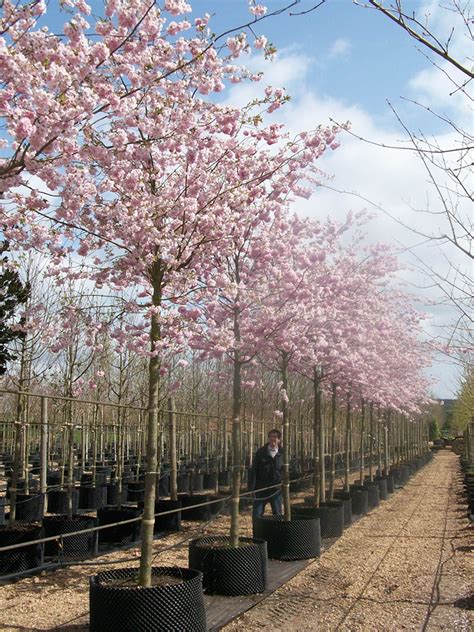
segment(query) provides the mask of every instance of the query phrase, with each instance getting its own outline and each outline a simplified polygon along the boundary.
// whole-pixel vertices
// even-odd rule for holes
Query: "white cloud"
[[[455,249],[430,242],[409,250],[424,239],[409,229],[413,229],[425,234],[445,232],[449,227],[444,215],[427,215],[423,210],[442,211],[436,192],[429,183],[426,171],[418,157],[407,149],[388,149],[378,145],[407,146],[406,142],[400,143],[401,134],[397,122],[393,120],[393,128],[386,123],[382,127],[370,113],[357,104],[349,104],[331,96],[316,93],[308,88],[308,74],[312,66],[311,60],[289,49],[282,52],[262,81],[262,87],[268,84],[279,85],[278,78],[284,77],[286,84],[290,86],[293,100],[272,116],[272,120],[285,123],[291,135],[306,129],[313,129],[319,124],[328,124],[331,118],[340,123],[350,120],[355,135],[378,143],[368,143],[348,134],[341,134],[341,147],[334,151],[329,151],[321,160],[320,166],[332,179],[308,200],[296,200],[294,207],[299,213],[316,218],[323,218],[328,215],[342,219],[349,210],[356,211],[363,209],[375,212],[375,218],[368,224],[366,237],[369,242],[383,241],[394,244],[401,252],[400,258],[407,268],[399,275],[410,291],[420,297],[420,302],[436,299],[439,295],[433,284],[420,270],[420,260],[443,276],[448,273],[447,259],[459,266],[465,266],[465,258]],[[429,315],[425,327],[428,338],[439,335],[441,326],[456,319],[457,313],[451,306],[439,308],[435,305],[425,308]],[[436,364],[434,371],[437,381],[436,394],[445,397],[453,394],[457,378],[457,368]],[[233,88],[228,102],[241,104],[255,97],[255,86],[239,86]],[[452,132],[437,138],[441,145],[452,146],[457,135]]]
[[[337,38],[334,42],[330,48],[328,54],[328,58],[332,59],[345,56],[351,49],[352,45],[347,39],[341,38]]]

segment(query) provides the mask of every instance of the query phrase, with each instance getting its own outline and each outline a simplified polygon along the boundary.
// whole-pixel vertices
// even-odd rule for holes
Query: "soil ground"
[[[227,626],[224,630],[343,630],[347,631],[452,630],[462,632],[474,629],[473,595],[474,591],[473,526],[468,522],[457,456],[449,451],[441,451],[434,460],[413,477],[404,489],[398,491],[378,508],[355,524],[320,558],[262,602]],[[82,632],[88,631],[88,577],[109,568],[138,566],[137,548],[106,555],[89,562],[23,580],[0,588],[0,629],[5,632],[35,632],[40,630]],[[187,565],[187,541],[202,534],[228,534],[229,517],[221,517],[207,525],[185,522],[183,531],[155,541],[156,565]],[[249,514],[242,516],[242,535],[251,535],[251,521]]]

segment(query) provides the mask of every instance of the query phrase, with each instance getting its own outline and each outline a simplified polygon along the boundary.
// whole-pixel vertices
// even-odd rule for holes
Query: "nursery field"
[[[255,606],[227,625],[225,630],[311,630],[471,630],[474,622],[472,578],[474,574],[472,526],[468,521],[458,457],[450,451],[441,451],[430,462],[378,507],[355,523],[318,558],[275,592],[253,599]],[[88,577],[104,569],[138,565],[138,548],[133,548],[100,557],[85,563],[21,580],[0,588],[0,628],[8,632],[50,630],[84,632],[89,629]],[[230,517],[222,516],[205,525],[184,521],[182,531],[154,541],[155,564],[187,566],[189,539],[202,534],[224,534],[228,532]],[[247,511],[242,516],[242,536],[251,535],[251,517]],[[237,598],[227,597],[229,617],[234,612]]]

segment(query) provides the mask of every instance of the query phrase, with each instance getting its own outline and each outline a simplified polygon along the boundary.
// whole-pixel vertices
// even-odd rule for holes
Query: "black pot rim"
[[[100,582],[114,574],[122,575],[126,571],[126,576],[132,576],[137,574],[137,568],[124,568],[120,569],[114,569],[100,572],[95,575],[90,577],[90,585],[100,586],[101,590],[124,591],[135,590],[154,592],[162,591],[165,592],[170,586],[139,586],[138,583],[133,586],[108,585]],[[181,567],[169,567],[161,566],[159,567],[152,567],[152,574],[167,575],[178,577],[183,580],[183,584],[198,579],[202,581],[202,572],[197,570]]]
[[[194,546],[200,548],[200,543],[212,544],[212,542],[220,543],[230,541],[230,536],[222,535],[212,535],[208,536],[204,536],[194,539],[189,542],[189,546]],[[248,537],[243,536],[239,537],[239,541],[246,544],[250,544],[261,545],[266,543],[266,541],[260,538]],[[222,550],[227,550],[230,548],[239,548],[237,547],[228,547]],[[220,550],[220,547],[216,547],[215,550]]]

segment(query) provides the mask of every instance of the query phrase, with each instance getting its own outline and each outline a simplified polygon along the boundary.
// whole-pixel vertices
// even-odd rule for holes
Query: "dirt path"
[[[457,457],[451,451],[442,451],[401,490],[347,531],[327,553],[263,602],[224,628],[228,632],[232,630],[330,630],[353,631],[443,630],[468,631],[474,629],[474,583],[473,528],[468,523],[466,505],[460,503],[461,484]]]

